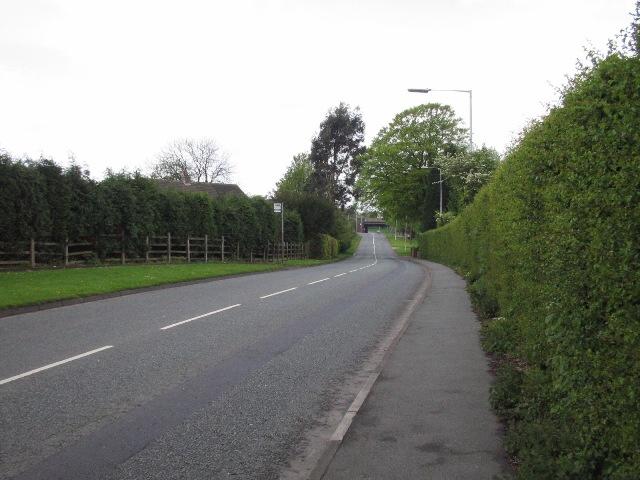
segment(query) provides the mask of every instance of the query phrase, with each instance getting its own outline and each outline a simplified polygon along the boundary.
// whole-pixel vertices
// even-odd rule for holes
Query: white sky
[[[604,50],[607,40],[630,23],[634,0],[262,0],[161,1],[109,0],[0,0],[0,147],[17,156],[48,156],[65,165],[70,152],[99,179],[107,168],[145,168],[165,143],[180,137],[213,137],[230,156],[235,168],[234,180],[249,194],[267,194],[282,175],[294,154],[308,150],[313,136],[328,110],[342,101],[361,108],[369,140],[404,108],[430,101],[452,104],[461,118],[468,120],[468,95],[456,93],[411,94],[406,88],[473,89],[474,143],[492,146],[502,151],[529,119],[541,115],[579,58],[584,58],[583,47],[591,45]]]

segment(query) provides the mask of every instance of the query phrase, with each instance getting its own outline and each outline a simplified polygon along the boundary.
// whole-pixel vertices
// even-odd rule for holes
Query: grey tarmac
[[[365,233],[356,256],[345,261],[312,268],[260,274],[141,293],[2,318],[0,322],[0,382],[106,346],[109,348],[0,384],[0,478],[41,479],[148,479],[276,478],[292,456],[303,447],[304,435],[330,407],[345,377],[356,371],[388,329],[424,276],[422,267],[397,258],[382,235]]]

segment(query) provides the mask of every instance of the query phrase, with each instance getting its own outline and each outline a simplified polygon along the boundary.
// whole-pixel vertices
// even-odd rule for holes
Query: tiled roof
[[[386,223],[385,220],[381,218],[376,218],[366,217],[360,221],[362,221],[362,223]]]
[[[161,189],[172,189],[184,192],[191,192],[204,193],[213,199],[229,196],[238,196],[242,197],[246,196],[239,186],[235,184],[211,183],[197,183],[197,182],[186,184],[180,181],[160,180],[155,180]]]

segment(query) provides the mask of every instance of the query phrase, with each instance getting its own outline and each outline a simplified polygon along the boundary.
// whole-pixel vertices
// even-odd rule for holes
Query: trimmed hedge
[[[640,479],[640,58],[612,54],[573,82],[560,107],[551,110],[545,119],[531,127],[472,204],[450,224],[420,236],[420,251],[424,257],[461,268],[468,273],[471,293],[486,315],[505,317],[489,323],[484,345],[507,360],[498,371],[498,381],[491,394],[495,408],[508,423],[507,449],[519,459],[519,478]]]
[[[88,173],[75,166],[64,169],[50,160],[28,161],[17,161],[5,154],[0,154],[0,203],[4,206],[0,211],[0,242],[11,248],[31,238],[63,241],[67,237],[72,240],[89,237],[94,238],[104,234],[124,233],[127,240],[126,247],[129,255],[143,255],[146,235],[163,235],[169,232],[176,237],[208,235],[213,238],[224,235],[232,245],[238,244],[241,256],[248,256],[250,250],[263,248],[268,242],[280,241],[280,217],[274,214],[272,204],[261,197],[233,197],[214,200],[202,193],[188,193],[170,190],[160,190],[154,181],[137,173],[110,174],[98,184],[89,178]],[[294,211],[286,215],[285,242],[299,242],[302,237],[302,220]]]

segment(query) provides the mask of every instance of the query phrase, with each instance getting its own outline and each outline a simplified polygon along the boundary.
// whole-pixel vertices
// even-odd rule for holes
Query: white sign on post
[[[274,203],[274,213],[281,213],[282,211],[282,203]]]

